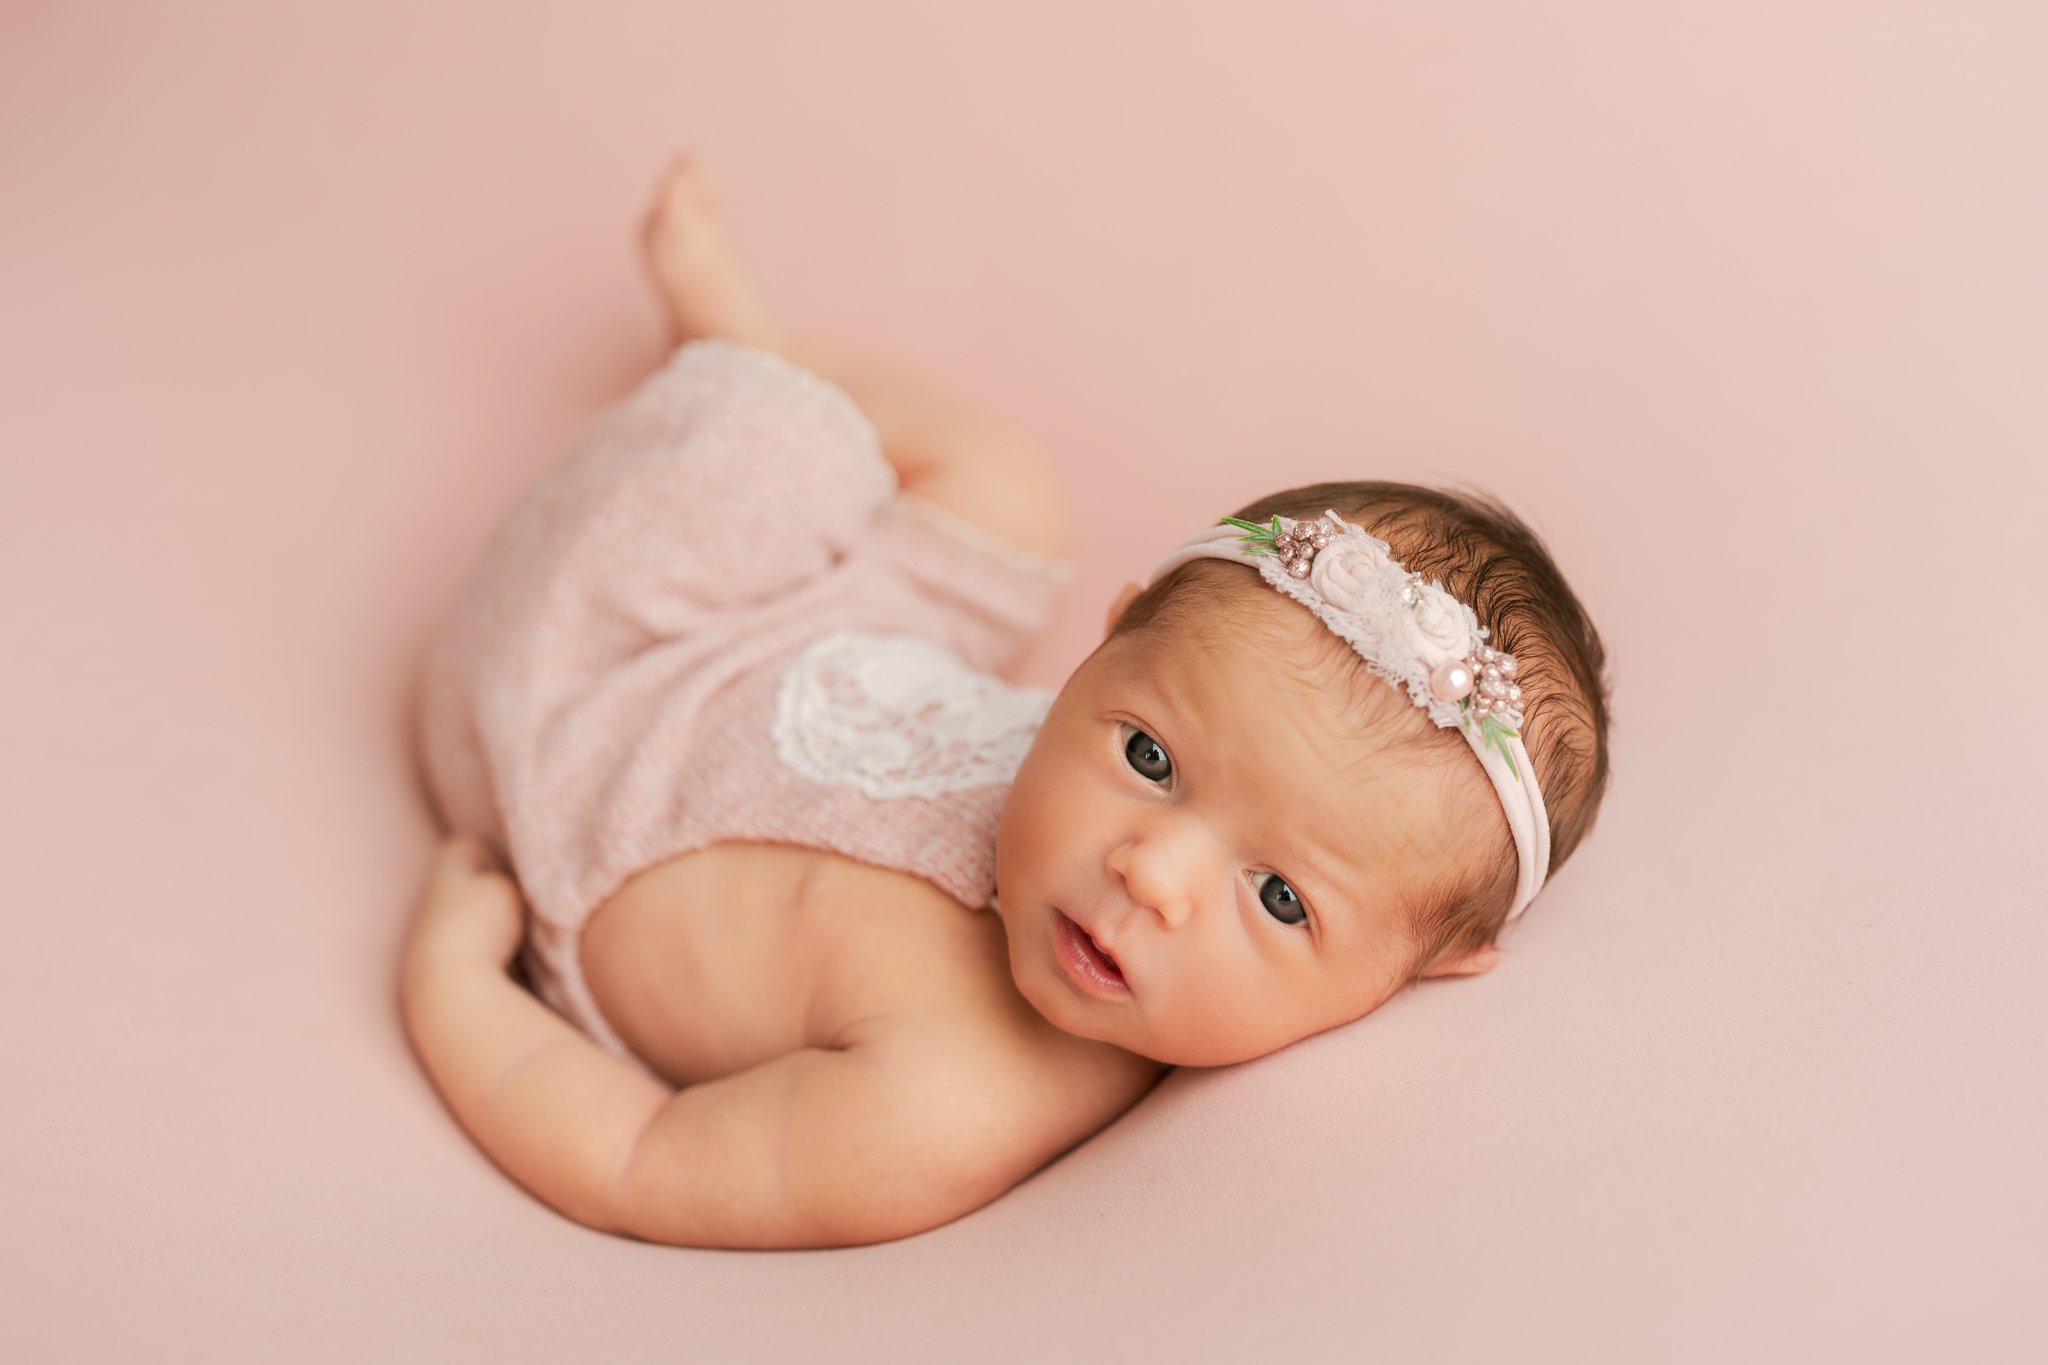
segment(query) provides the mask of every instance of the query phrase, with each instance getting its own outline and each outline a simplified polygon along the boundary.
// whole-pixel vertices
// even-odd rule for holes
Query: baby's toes
[[[717,212],[715,193],[702,163],[691,154],[683,154],[672,163],[662,178],[646,221],[647,233],[651,237],[687,235],[715,219]]]
[[[710,211],[715,207],[715,195],[705,163],[695,153],[680,153],[671,163],[664,178],[664,197],[677,209]]]

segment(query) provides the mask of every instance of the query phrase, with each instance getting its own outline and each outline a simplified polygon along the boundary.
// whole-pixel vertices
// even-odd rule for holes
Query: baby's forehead
[[[1368,670],[1359,656],[1304,608],[1260,585],[1256,594],[1231,594],[1217,611],[1188,616],[1144,630],[1122,661],[1134,683],[1197,695],[1202,706],[1224,712],[1240,723],[1266,716],[1303,735],[1317,751],[1337,760],[1353,760],[1426,742],[1429,725],[1396,688]]]
[[[1249,799],[1287,806],[1330,807],[1336,824],[1347,809],[1393,799],[1406,809],[1435,804],[1445,764],[1428,719],[1388,682],[1367,671],[1354,653],[1304,610],[1276,594],[1275,604],[1286,611],[1267,616],[1142,632],[1113,662],[1114,682],[1157,709],[1156,724],[1169,725],[1187,763],[1196,763]]]

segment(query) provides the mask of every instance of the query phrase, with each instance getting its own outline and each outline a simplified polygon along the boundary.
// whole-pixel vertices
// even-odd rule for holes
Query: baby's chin
[[[1049,1026],[1073,1037],[1104,1043],[1147,1057],[1154,1056],[1141,1041],[1125,1036],[1130,1031],[1117,1028],[1117,1020],[1089,1010],[1085,1004],[1076,1000],[1057,982],[1046,982],[1033,970],[1020,970],[1013,941],[1010,969],[1013,988]]]
[[[1382,998],[1358,1013],[1329,1023],[1310,1023],[1270,1028],[1255,1032],[1217,1032],[1206,1018],[1195,1028],[1184,1031],[1166,1030],[1164,1035],[1129,1042],[1110,1040],[1158,1061],[1181,1067],[1213,1068],[1236,1065],[1269,1056],[1317,1035],[1355,1023],[1386,1002]]]
[[[1054,986],[1048,993],[1043,983],[1021,978],[1012,962],[1012,985],[1048,1025],[1075,1038],[1102,1043],[1161,1064],[1179,1067],[1219,1067],[1256,1059],[1291,1044],[1295,1039],[1272,1042],[1206,1037],[1159,1037],[1149,1032],[1119,1025],[1119,1019],[1096,1015]]]

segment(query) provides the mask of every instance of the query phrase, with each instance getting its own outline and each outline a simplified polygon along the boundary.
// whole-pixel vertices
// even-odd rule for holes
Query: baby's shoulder
[[[917,1110],[936,1108],[974,1132],[991,1161],[1022,1163],[1024,1175],[1109,1123],[1153,1086],[1165,1069],[1155,1061],[1054,1028],[1019,992],[1011,974],[1006,926],[991,909],[970,909],[921,879],[842,859],[831,859],[810,880],[809,923],[819,969],[812,979],[811,1016],[821,1026],[809,1038],[814,1045],[863,1053],[877,1072],[915,1080],[908,1089]]]
[[[926,1094],[980,1134],[990,1159],[1015,1162],[1017,1180],[1102,1129],[1147,1093],[1168,1068],[1110,1045],[1063,1032],[1046,1022],[1017,992],[1006,971],[960,973],[945,987],[902,1000],[897,1010],[852,1024],[841,1043],[857,1044],[919,1076]]]

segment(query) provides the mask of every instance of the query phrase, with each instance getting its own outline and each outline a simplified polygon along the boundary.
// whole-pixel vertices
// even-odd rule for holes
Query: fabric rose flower
[[[1341,612],[1355,612],[1366,599],[1367,588],[1372,579],[1386,564],[1385,558],[1370,541],[1354,536],[1341,536],[1316,554],[1309,576],[1309,584],[1326,603]]]
[[[1417,583],[1415,587],[1417,599],[1409,616],[1407,634],[1412,650],[1425,667],[1432,668],[1449,661],[1466,658],[1476,644],[1465,607],[1440,587]]]

